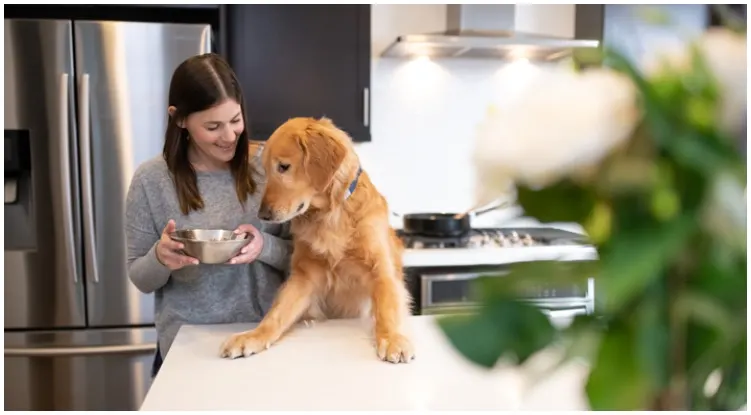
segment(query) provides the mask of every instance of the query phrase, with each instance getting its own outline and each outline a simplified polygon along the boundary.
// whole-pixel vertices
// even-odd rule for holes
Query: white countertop
[[[581,363],[571,363],[551,375],[532,372],[536,364],[549,363],[557,353],[552,349],[539,354],[524,370],[506,366],[487,371],[468,362],[455,351],[435,324],[434,317],[412,316],[409,321],[411,337],[416,349],[416,359],[408,364],[391,364],[378,360],[371,345],[367,323],[362,320],[333,320],[316,324],[310,329],[301,324],[270,349],[252,357],[233,360],[219,358],[219,346],[229,334],[250,328],[254,325],[184,326],[180,331],[140,410],[468,410],[587,410],[583,388],[588,370]]]

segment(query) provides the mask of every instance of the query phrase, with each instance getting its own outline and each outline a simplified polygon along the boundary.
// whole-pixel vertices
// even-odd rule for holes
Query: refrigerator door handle
[[[5,348],[5,357],[60,357],[83,356],[99,355],[128,354],[156,353],[157,343],[149,343],[147,344],[123,345],[95,346],[85,347],[64,347],[42,348]]]
[[[91,137],[90,126],[90,107],[89,74],[85,73],[81,75],[79,94],[79,120],[81,156],[81,169],[83,220],[85,256],[86,258],[87,275],[92,277],[93,282],[98,283],[99,281],[97,262],[93,202],[92,163]]]
[[[70,120],[69,101],[70,97],[69,92],[69,73],[63,73],[60,78],[60,140],[56,140],[60,143],[59,155],[60,159],[60,171],[58,175],[63,200],[61,205],[64,219],[63,222],[66,254],[69,272],[72,274],[74,284],[78,284],[78,273],[75,249],[75,242],[73,225],[72,198],[72,186],[70,178]]]

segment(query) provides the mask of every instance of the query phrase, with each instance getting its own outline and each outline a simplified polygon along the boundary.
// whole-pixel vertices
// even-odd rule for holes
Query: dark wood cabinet
[[[127,4],[111,5],[42,5],[26,3],[25,4],[5,5],[5,18],[30,19],[58,19],[128,21],[138,22],[211,24],[215,29],[219,27],[219,5],[169,4],[141,4],[131,5]]]
[[[275,129],[289,118],[298,116],[329,117],[357,142],[370,141],[370,5],[310,5],[255,4],[251,5],[226,5],[222,13],[224,52],[240,80],[245,97],[252,139],[266,140]]]

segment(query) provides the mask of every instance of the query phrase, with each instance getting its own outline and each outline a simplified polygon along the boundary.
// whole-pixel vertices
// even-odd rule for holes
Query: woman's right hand
[[[173,271],[180,269],[187,265],[196,265],[200,262],[196,259],[182,254],[181,250],[184,248],[183,244],[173,240],[170,238],[170,234],[175,231],[175,224],[174,220],[169,220],[162,232],[161,237],[156,248],[156,256],[158,261],[168,268]]]

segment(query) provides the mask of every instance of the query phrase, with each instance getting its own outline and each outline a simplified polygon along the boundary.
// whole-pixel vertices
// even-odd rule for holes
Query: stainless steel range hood
[[[407,58],[423,56],[434,58],[470,58],[503,59],[524,58],[537,61],[553,61],[570,56],[575,48],[599,48],[602,29],[602,5],[564,5],[576,9],[573,13],[559,13],[561,5],[471,4],[449,4],[447,8],[447,30],[437,33],[411,34],[400,36],[381,54],[385,57]],[[568,25],[573,33],[568,37],[544,28],[545,24],[541,24],[532,32],[522,30],[523,23],[537,20],[541,22],[552,17],[558,27]]]

